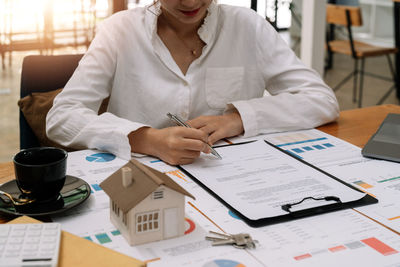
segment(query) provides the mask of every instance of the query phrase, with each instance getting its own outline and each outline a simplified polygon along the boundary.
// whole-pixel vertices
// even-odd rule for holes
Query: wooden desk
[[[372,134],[374,134],[388,113],[400,113],[400,106],[396,105],[382,105],[380,106],[376,106],[357,109],[342,111],[338,120],[335,122],[319,127],[317,129],[351,143],[361,148],[365,145]]]

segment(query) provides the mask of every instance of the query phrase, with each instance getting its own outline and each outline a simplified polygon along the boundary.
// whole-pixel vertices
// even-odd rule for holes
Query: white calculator
[[[58,265],[58,259],[61,235],[61,228],[59,223],[37,223],[33,224],[0,224],[0,267],[27,266],[54,267]]]

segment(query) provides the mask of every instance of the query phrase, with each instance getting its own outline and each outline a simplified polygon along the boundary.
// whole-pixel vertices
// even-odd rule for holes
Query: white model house
[[[110,198],[110,219],[131,246],[180,236],[184,234],[185,228],[185,195],[194,198],[193,196],[181,187],[165,174],[144,165],[133,159],[105,180],[100,185]]]

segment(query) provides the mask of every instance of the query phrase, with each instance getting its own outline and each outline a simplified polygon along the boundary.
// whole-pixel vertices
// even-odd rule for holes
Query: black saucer
[[[90,195],[91,190],[89,185],[82,179],[72,176],[67,175],[64,185],[56,201],[44,203],[34,203],[20,206],[16,209],[13,205],[7,204],[0,200],[0,213],[3,213],[13,215],[20,215],[39,216],[50,215],[60,213],[70,209],[84,202]],[[13,198],[19,198],[21,192],[18,187],[15,179],[0,186],[0,190],[11,194]]]

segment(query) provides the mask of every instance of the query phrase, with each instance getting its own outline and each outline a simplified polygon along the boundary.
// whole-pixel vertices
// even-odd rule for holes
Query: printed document
[[[222,160],[213,160],[201,158],[189,165],[184,165],[183,168],[235,209],[246,217],[252,220],[278,216],[288,214],[281,207],[282,205],[296,203],[308,197],[320,198],[330,196],[338,197],[343,202],[348,202],[358,200],[365,196],[365,193],[359,192],[348,186],[288,155],[261,140],[249,143],[216,148],[223,158]],[[336,202],[318,201],[313,201],[296,206],[297,209],[302,209],[330,204]]]

